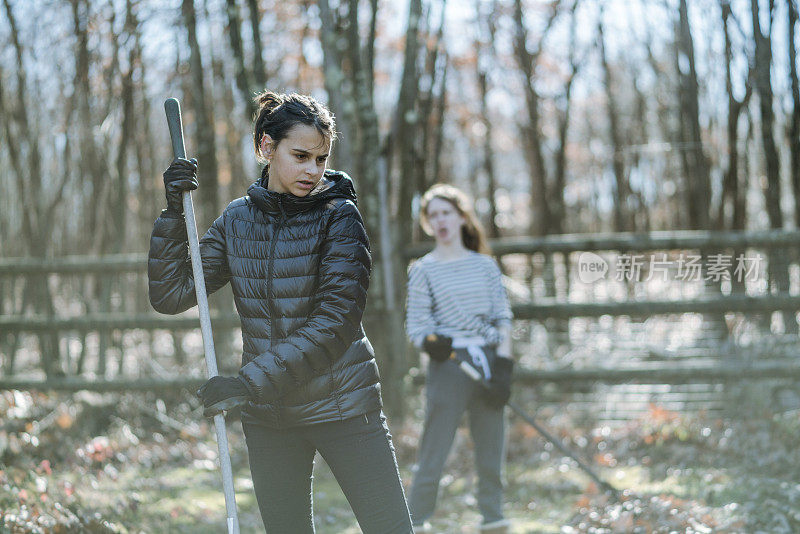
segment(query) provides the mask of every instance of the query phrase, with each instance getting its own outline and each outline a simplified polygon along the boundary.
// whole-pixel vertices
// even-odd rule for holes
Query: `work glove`
[[[424,351],[435,361],[442,362],[450,358],[454,353],[452,349],[452,338],[447,336],[435,334],[429,334],[424,340],[422,346]]]
[[[180,215],[183,214],[183,205],[182,196],[184,191],[190,191],[198,188],[198,183],[196,174],[197,170],[197,160],[193,158],[190,160],[183,158],[175,158],[163,174],[164,183],[167,203],[167,210],[172,213]]]
[[[492,364],[491,373],[491,377],[484,392],[486,401],[489,405],[495,408],[501,408],[509,401],[511,390],[511,380],[514,363],[512,359],[504,357],[496,357]]]
[[[235,407],[246,404],[250,400],[251,396],[250,391],[242,377],[236,377],[214,376],[196,391],[196,395],[202,400],[204,407],[203,417],[212,417],[225,410],[229,410]]]

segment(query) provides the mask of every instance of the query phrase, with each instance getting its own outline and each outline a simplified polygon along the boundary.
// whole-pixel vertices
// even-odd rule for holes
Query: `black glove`
[[[203,417],[212,417],[224,410],[229,410],[237,406],[245,404],[250,400],[251,396],[249,389],[241,377],[234,377],[214,376],[197,390],[196,394],[203,402],[204,408]]]
[[[183,206],[182,195],[184,191],[190,191],[198,188],[198,183],[196,174],[197,170],[197,160],[193,158],[189,160],[182,158],[175,158],[163,174],[164,183],[167,203],[167,210],[174,213],[179,214],[183,214]]]
[[[452,338],[447,336],[435,334],[429,334],[425,339],[422,346],[424,351],[435,361],[442,362],[450,358],[453,352],[452,347]]]
[[[485,397],[488,404],[493,407],[497,408],[501,408],[509,401],[512,374],[514,363],[512,359],[504,357],[495,357],[491,371],[491,377],[487,384],[485,391]]]

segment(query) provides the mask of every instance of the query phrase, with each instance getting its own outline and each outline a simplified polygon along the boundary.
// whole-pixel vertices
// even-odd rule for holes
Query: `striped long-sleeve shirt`
[[[496,262],[492,257],[471,251],[466,256],[454,260],[440,261],[428,253],[410,266],[406,307],[406,332],[413,344],[420,348],[426,335],[433,333],[445,335],[455,338],[482,336],[487,344],[497,344],[500,340],[499,328],[505,324],[510,324],[512,317],[508,298],[502,282],[502,275]]]

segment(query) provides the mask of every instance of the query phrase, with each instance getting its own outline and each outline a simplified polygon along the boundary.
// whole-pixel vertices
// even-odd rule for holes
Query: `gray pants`
[[[252,478],[257,501],[267,533],[314,534],[313,512],[312,475],[315,453],[319,452],[330,468],[352,508],[363,534],[411,534],[412,527],[395,458],[394,449],[385,419],[379,409],[369,413],[340,421],[332,421],[282,429],[275,429],[255,421],[243,421]]]
[[[468,411],[471,435],[474,444],[478,483],[477,501],[485,524],[503,519],[502,504],[503,487],[501,473],[504,455],[505,437],[503,409],[491,408],[484,400],[479,386],[464,374],[453,360],[442,362],[430,361],[426,385],[426,415],[421,443],[418,453],[418,467],[410,490],[409,503],[413,523],[418,526],[433,515],[442,471],[454,440],[454,436],[464,411]],[[491,347],[484,347],[485,353],[491,364],[495,355]],[[457,349],[458,359],[469,359],[464,349]]]

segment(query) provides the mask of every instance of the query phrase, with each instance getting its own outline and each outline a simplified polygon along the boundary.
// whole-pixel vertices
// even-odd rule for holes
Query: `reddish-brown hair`
[[[449,202],[466,221],[461,228],[462,243],[467,248],[479,253],[490,254],[490,250],[483,227],[474,212],[471,201],[468,196],[456,187],[446,184],[436,184],[423,194],[421,201],[420,210],[420,221],[423,228],[428,234],[432,234],[427,211],[430,201],[437,198]]]

